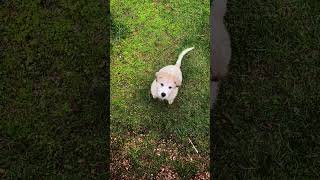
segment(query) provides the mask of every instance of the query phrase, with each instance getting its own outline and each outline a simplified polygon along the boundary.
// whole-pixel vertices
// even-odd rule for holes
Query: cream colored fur
[[[183,58],[183,56],[193,49],[194,47],[186,49],[185,50],[181,52],[177,61],[175,65],[169,65],[164,67],[157,72],[155,73],[156,77],[152,84],[151,85],[151,93],[154,99],[158,98],[159,99],[163,100],[167,100],[169,104],[172,104],[178,93],[179,87],[182,83],[182,73],[180,68],[181,66],[181,62]]]

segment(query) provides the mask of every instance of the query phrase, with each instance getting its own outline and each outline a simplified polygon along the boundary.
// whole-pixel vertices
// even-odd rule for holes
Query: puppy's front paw
[[[155,97],[152,93],[152,91],[149,91],[149,95],[153,97],[154,99]]]
[[[150,94],[150,95],[150,97],[151,95],[153,99],[154,99],[158,98],[151,93]]]

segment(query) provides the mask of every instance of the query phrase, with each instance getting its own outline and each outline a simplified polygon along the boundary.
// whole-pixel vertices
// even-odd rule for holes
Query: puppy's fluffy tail
[[[178,59],[176,63],[176,66],[180,67],[181,66],[181,62],[185,54],[186,54],[193,49],[195,48],[193,47],[189,48],[188,48],[182,51],[179,55]]]

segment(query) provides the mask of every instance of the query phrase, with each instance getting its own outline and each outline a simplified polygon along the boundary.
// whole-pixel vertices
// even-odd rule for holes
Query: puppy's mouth
[[[165,100],[167,98],[165,97],[160,97],[161,100]]]
[[[168,97],[166,96],[164,96],[164,97],[160,95],[159,98],[159,99],[164,100]]]

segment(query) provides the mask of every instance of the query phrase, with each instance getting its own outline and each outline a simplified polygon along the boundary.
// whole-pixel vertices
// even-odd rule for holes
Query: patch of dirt
[[[194,180],[209,180],[210,179],[210,175],[209,172],[201,172],[203,173],[198,173],[191,179]]]
[[[200,154],[195,154],[195,153],[193,154],[181,155],[180,161],[191,162],[198,162],[196,163],[195,163],[198,169],[198,171],[203,172],[203,171],[207,171],[207,170],[209,167],[210,159],[209,161],[209,156],[204,156]]]
[[[128,133],[128,137],[134,137],[131,139],[125,144],[124,149],[126,151],[128,151],[130,149],[135,149],[141,146],[144,141],[144,140],[146,136],[147,135],[142,134],[130,133]]]
[[[111,177],[113,179],[137,179],[136,177],[131,174],[135,174],[134,173],[132,168],[133,164],[128,154],[129,151],[133,149],[138,149],[142,147],[143,147],[145,139],[147,135],[135,133],[136,132],[128,132],[125,137],[130,137],[129,141],[128,139],[124,140],[120,138],[111,136],[111,161],[110,165]],[[144,164],[148,164],[146,163],[152,164],[152,162],[150,162],[149,158],[140,158],[141,163]],[[147,178],[145,179],[149,179],[150,175],[143,175]],[[123,143],[119,142],[121,141],[126,141]]]
[[[132,166],[130,160],[127,156],[125,151],[122,151],[117,138],[113,137],[111,137],[111,161],[110,165],[111,179],[131,179],[126,177],[130,177],[129,174],[129,170],[130,170]]]
[[[147,145],[148,144],[154,144],[155,146],[153,152],[149,153],[143,154],[139,157],[139,164],[145,168],[153,167],[154,156],[160,156],[164,157],[169,161],[179,161],[183,163],[191,163],[196,165],[198,172],[192,179],[209,179],[209,173],[206,172],[209,166],[209,156],[202,154],[197,153],[192,151],[188,153],[183,150],[187,148],[192,149],[192,146],[187,145],[177,144],[173,137],[166,139],[162,139],[157,142],[149,138],[147,134],[141,134],[133,132],[129,132],[124,136],[128,137],[125,140],[117,137],[111,137],[111,162],[110,166],[112,179],[160,179],[180,179],[179,174],[175,171],[174,167],[170,167],[167,163],[162,165],[160,169],[157,174],[150,174],[146,173],[137,177],[132,175],[139,175],[134,172],[133,163],[128,154],[131,150],[134,150],[148,148],[145,142],[148,141]],[[122,141],[123,143],[119,142]]]
[[[182,154],[182,152],[179,152],[179,148],[180,149],[186,148],[184,147],[175,143],[174,140],[170,139],[166,140],[164,139],[159,142],[157,147],[154,150],[155,155],[160,156],[165,155],[163,156],[167,156],[170,160],[174,161],[191,162],[197,162],[196,165],[200,172],[205,172],[209,166],[209,161],[210,163],[209,156],[204,156],[203,154],[199,154],[195,152],[193,153]],[[192,149],[191,144],[190,147]]]
[[[111,160],[110,167],[111,175],[112,179],[116,179],[123,176],[124,175],[128,174],[131,167],[131,163],[128,157],[124,156],[123,154],[119,154],[118,152],[114,153],[111,153]]]
[[[178,173],[175,172],[171,167],[167,166],[162,166],[156,177],[156,180],[171,180],[176,179],[174,180],[179,180],[180,178],[178,174]]]
[[[179,156],[178,147],[176,143],[173,143],[171,139],[169,140],[164,140],[164,139],[160,141],[156,149],[153,150],[154,153],[158,156],[164,155],[168,156],[170,160],[177,160],[178,156]]]

